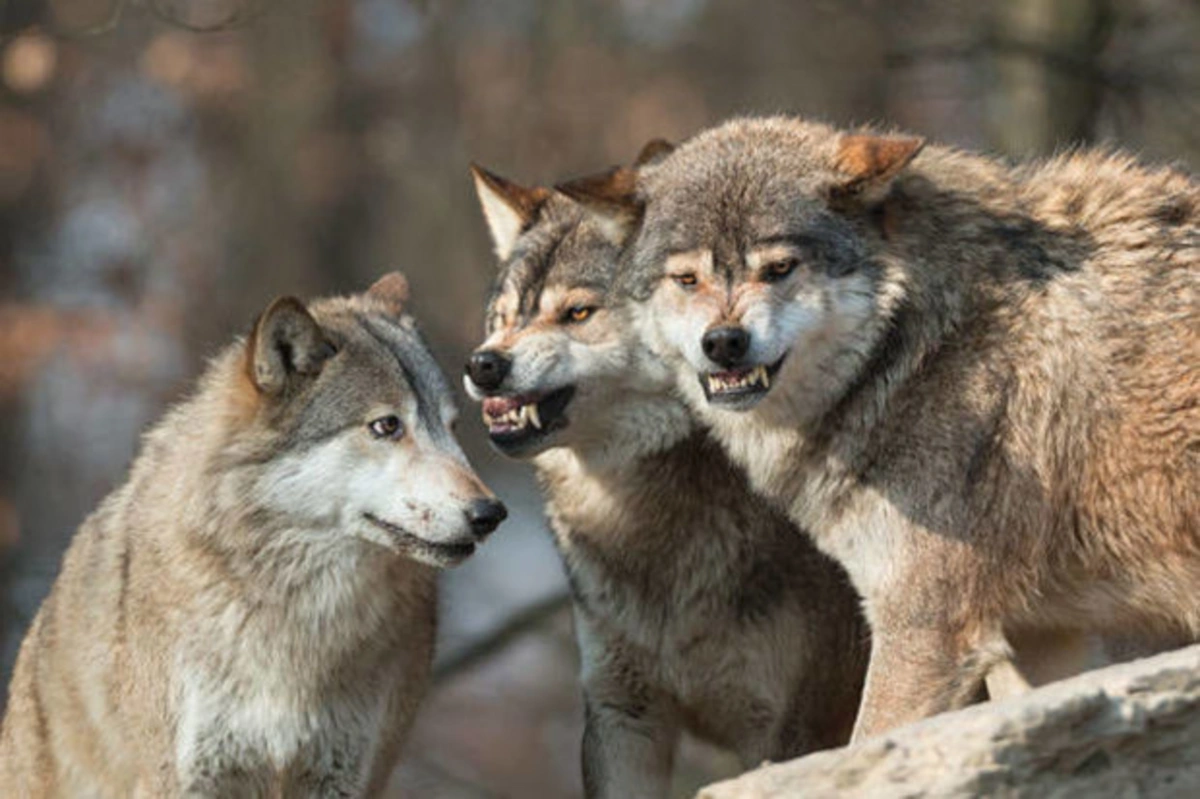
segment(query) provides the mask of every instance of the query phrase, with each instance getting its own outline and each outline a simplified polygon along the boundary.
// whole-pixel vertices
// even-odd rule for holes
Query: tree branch
[[[519,611],[490,633],[472,642],[459,651],[439,662],[434,669],[433,679],[436,685],[481,662],[505,647],[514,640],[570,605],[570,592],[562,591],[537,601]]]

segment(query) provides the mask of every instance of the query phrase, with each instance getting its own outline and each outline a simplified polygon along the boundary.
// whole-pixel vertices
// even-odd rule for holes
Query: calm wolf
[[[735,751],[747,766],[843,744],[849,739],[865,672],[868,635],[846,576],[779,512],[751,492],[746,478],[670,392],[671,375],[647,355],[629,324],[628,309],[612,301],[609,289],[623,248],[568,198],[543,188],[525,188],[477,168],[474,179],[502,266],[487,310],[486,339],[469,359],[465,383],[479,401],[494,446],[511,457],[533,460],[546,501],[547,514],[571,584],[586,710],[582,751],[585,792],[588,797],[654,798],[667,796],[676,741],[683,728]]]
[[[304,303],[284,297],[269,305],[250,333],[215,357],[192,397],[173,409],[147,436],[129,478],[84,522],[20,650],[0,738],[0,780],[6,795],[27,797],[300,796],[362,796],[380,793],[427,684],[434,641],[437,568],[459,563],[506,514],[472,470],[448,429],[456,417],[450,391],[404,307],[408,284],[393,272],[362,295]]]
[[[759,490],[785,504],[792,519],[845,567],[862,597],[872,631],[871,661],[855,738],[960,705],[977,692],[980,677],[1023,640],[1092,633],[1196,639],[1200,626],[1200,194],[1191,176],[1173,168],[1147,168],[1117,153],[1080,151],[1017,167],[899,134],[840,130],[796,118],[738,119],[701,134],[640,174],[638,184],[593,184],[574,191],[607,224],[637,230],[618,293],[638,301],[642,337],[675,371],[680,392]]]

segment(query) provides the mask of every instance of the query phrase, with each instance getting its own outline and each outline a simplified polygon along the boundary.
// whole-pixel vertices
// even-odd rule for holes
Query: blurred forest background
[[[194,378],[207,355],[242,330],[273,295],[355,291],[392,267],[408,272],[417,313],[452,379],[478,335],[493,262],[466,168],[471,159],[523,182],[548,182],[626,161],[652,136],[680,139],[735,113],[797,112],[845,124],[883,120],[946,142],[1017,156],[1042,154],[1081,142],[1112,142],[1154,159],[1195,165],[1200,148],[1200,5],[1192,0],[1015,0],[1009,2],[721,0],[0,0],[0,674],[6,684],[19,639],[55,574],[62,550],[84,516],[123,476],[141,432]],[[394,784],[398,797],[567,797],[579,795],[578,750],[582,719],[563,581],[527,470],[489,453],[473,408],[467,407],[460,437],[482,472],[515,513],[478,557],[446,577],[439,677]],[[737,766],[721,754],[688,742],[679,763],[679,795]]]

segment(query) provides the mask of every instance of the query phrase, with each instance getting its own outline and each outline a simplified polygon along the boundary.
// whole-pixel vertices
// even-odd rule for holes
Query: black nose
[[[477,387],[484,391],[497,390],[511,369],[511,360],[495,350],[483,350],[474,352],[470,357],[466,367],[467,374]]]
[[[472,502],[468,507],[466,514],[473,533],[478,537],[483,537],[493,532],[500,523],[506,519],[507,513],[505,505],[496,499],[479,499]]]
[[[712,361],[726,368],[736,366],[748,352],[750,344],[750,335],[744,328],[731,326],[723,326],[708,330],[702,338],[702,347],[705,354]]]

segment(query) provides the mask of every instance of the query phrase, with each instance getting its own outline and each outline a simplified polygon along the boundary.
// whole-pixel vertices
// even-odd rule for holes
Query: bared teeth
[[[760,386],[764,389],[770,388],[770,376],[765,365],[759,365],[748,371],[741,373],[712,374],[706,375],[710,392],[730,391],[753,386]]]
[[[509,427],[517,429],[523,429],[531,425],[536,429],[542,429],[542,422],[535,402],[511,408],[501,414],[495,415],[489,412],[485,407],[482,412],[482,417],[485,424],[490,427]]]

